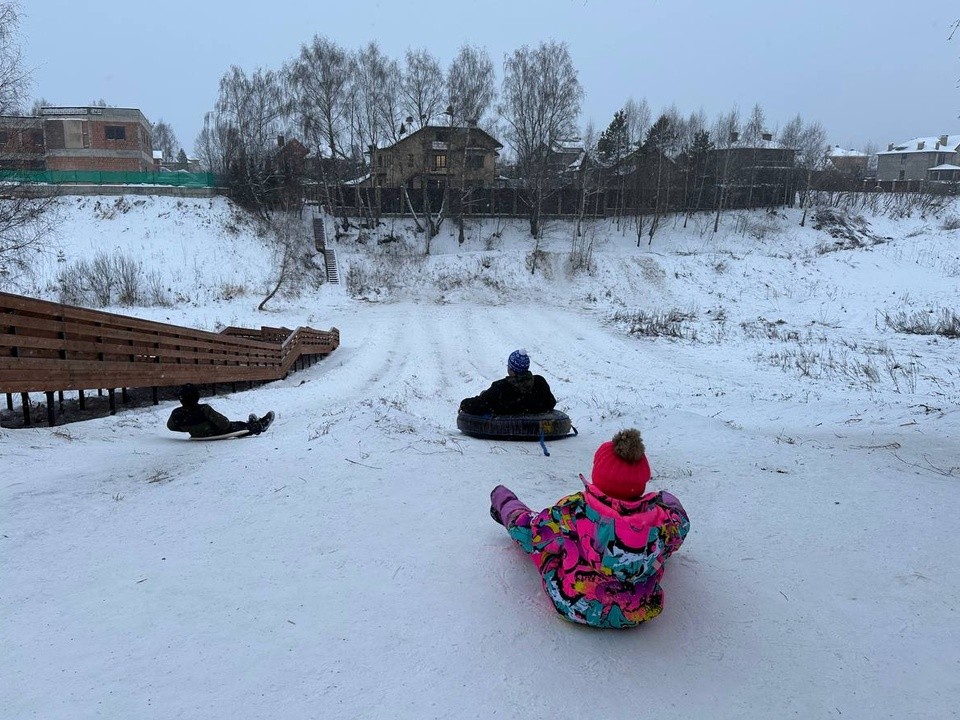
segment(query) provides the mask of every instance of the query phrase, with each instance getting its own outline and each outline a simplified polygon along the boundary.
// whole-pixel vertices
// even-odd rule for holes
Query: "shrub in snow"
[[[938,313],[932,310],[909,313],[902,311],[894,315],[884,313],[884,319],[886,324],[896,332],[921,335],[937,335],[953,339],[960,339],[960,315],[955,311],[948,309],[943,309]]]
[[[644,310],[624,311],[617,311],[612,316],[612,321],[618,324],[625,325],[629,334],[647,337],[669,337],[684,339],[696,340],[697,336],[696,330],[683,324],[697,319],[695,314],[676,309],[662,311],[648,312]]]
[[[57,274],[58,295],[62,303],[86,306],[103,307],[115,304],[131,306],[144,304],[143,282],[144,277],[141,263],[132,256],[117,251],[112,255],[100,251],[90,262],[81,259],[68,265]],[[151,277],[151,295],[155,296],[158,288],[163,289],[158,277]]]
[[[960,216],[954,214],[950,214],[945,217],[941,224],[941,229],[949,231],[960,229]]]

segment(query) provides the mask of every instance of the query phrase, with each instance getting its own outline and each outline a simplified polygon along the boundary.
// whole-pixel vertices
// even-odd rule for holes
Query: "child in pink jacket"
[[[666,558],[680,547],[689,529],[689,520],[680,502],[667,491],[644,493],[651,474],[640,432],[631,428],[617,433],[611,441],[603,443],[595,453],[591,481],[585,481],[585,490],[563,498],[555,505],[535,514],[506,487],[499,485],[491,493],[491,516],[506,527],[511,537],[530,555],[542,577],[543,586],[559,613],[570,621],[594,626],[618,628],[635,626],[660,614],[663,606],[663,593],[660,583]]]

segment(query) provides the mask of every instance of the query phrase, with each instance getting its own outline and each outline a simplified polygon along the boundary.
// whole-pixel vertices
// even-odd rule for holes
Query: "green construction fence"
[[[0,182],[59,184],[130,185],[150,185],[200,187],[215,187],[215,176],[211,173],[194,173],[183,171],[161,172],[86,171],[28,171],[24,170],[10,171],[0,170]]]

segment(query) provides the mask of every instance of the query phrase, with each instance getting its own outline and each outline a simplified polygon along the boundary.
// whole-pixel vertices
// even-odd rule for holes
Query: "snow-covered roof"
[[[370,174],[369,173],[345,182],[342,184],[350,186],[355,185],[359,185],[366,181],[370,179]]]
[[[578,138],[563,140],[558,140],[553,143],[553,148],[555,152],[570,153],[579,152],[583,151],[583,144],[582,140]]]
[[[895,154],[917,152],[929,152],[941,150],[949,152],[956,151],[960,143],[960,134],[955,134],[951,135],[947,135],[945,144],[940,143],[943,136],[916,137],[901,143],[894,144],[893,148],[879,153],[880,155],[889,154]]]
[[[869,156],[866,153],[852,149],[845,149],[837,145],[828,148],[827,153],[828,157],[857,157],[864,158]]]
[[[939,171],[943,170],[946,171],[960,171],[960,166],[946,163],[944,163],[928,169],[928,171]]]

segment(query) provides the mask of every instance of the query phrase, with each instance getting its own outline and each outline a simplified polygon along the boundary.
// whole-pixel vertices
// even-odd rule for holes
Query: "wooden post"
[[[108,395],[110,415],[116,415],[116,405],[115,388],[108,388]]]
[[[29,393],[21,393],[21,401],[24,420],[24,425],[27,427],[31,426],[30,408]]]
[[[53,391],[48,391],[45,394],[46,396],[47,414],[48,426],[52,427],[56,424],[55,409],[55,399]]]
[[[129,401],[128,390],[125,386],[121,390],[121,400],[122,404],[128,404]]]
[[[153,385],[151,389],[152,391],[152,397],[153,405],[159,405],[158,391],[158,387]]]
[[[7,408],[9,412],[13,410],[13,398],[12,393],[6,393]]]
[[[60,412],[62,413],[64,408],[64,393],[61,389],[59,392],[58,390],[58,399]]]
[[[83,389],[79,389],[78,394],[79,408],[84,411],[85,408],[85,394]]]

